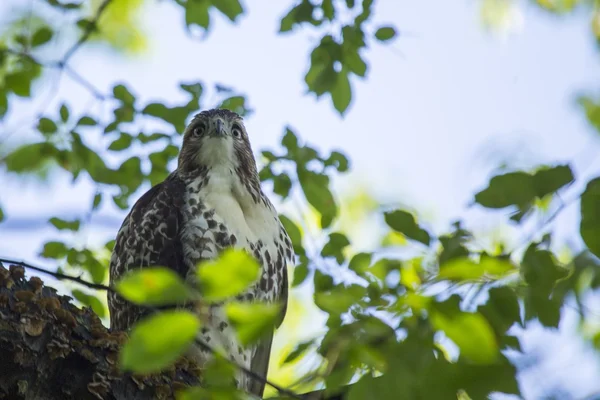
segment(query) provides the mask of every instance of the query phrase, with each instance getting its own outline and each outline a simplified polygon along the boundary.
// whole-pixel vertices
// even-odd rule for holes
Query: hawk
[[[164,181],[151,188],[136,202],[119,229],[110,261],[110,282],[114,283],[130,270],[152,266],[164,266],[173,270],[190,282],[196,279],[195,271],[198,263],[216,258],[222,251],[231,247],[245,250],[255,257],[261,267],[260,279],[238,298],[247,301],[281,302],[283,305],[278,327],[286,314],[288,289],[287,262],[293,262],[294,255],[291,241],[279,218],[276,210],[261,188],[256,165],[246,129],[238,113],[222,109],[213,109],[198,113],[185,130],[177,167]],[[256,344],[245,348],[241,345],[227,319],[222,305],[214,305],[197,338],[224,351],[230,359],[263,377],[267,375],[273,331]],[[108,295],[111,329],[127,331],[149,311],[128,302],[111,291]],[[264,384],[238,371],[237,388],[262,397]],[[205,348],[195,347],[190,352],[201,367],[211,356]]]

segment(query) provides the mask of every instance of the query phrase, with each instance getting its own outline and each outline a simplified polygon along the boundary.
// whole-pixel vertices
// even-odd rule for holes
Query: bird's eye
[[[242,134],[242,132],[241,128],[238,124],[234,124],[232,130],[232,135],[236,138],[241,138]]]
[[[193,130],[193,135],[197,137],[199,137],[203,135],[206,129],[206,124],[202,123],[199,123]]]

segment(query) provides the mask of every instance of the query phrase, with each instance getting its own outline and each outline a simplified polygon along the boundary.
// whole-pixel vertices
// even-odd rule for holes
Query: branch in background
[[[104,0],[100,5],[93,20],[89,22],[83,34],[80,39],[67,50],[63,58],[62,63],[64,66],[73,55],[89,38],[93,32],[97,28],[97,24],[100,18],[105,10],[112,0]]]

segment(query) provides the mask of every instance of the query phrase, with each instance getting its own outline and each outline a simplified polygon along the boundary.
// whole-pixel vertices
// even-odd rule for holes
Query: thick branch
[[[124,333],[111,333],[104,327],[96,314],[89,308],[80,309],[71,304],[69,296],[59,296],[54,289],[44,286],[42,280],[36,277],[25,280],[23,267],[13,266],[8,270],[0,265],[0,361],[0,398],[42,400],[85,399],[173,399],[175,391],[186,386],[198,384],[197,369],[183,358],[170,372],[144,377],[125,376],[118,371],[118,349],[126,338]]]

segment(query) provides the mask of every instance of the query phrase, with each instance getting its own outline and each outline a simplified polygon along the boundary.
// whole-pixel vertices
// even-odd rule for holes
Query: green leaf
[[[315,292],[314,297],[315,305],[324,311],[332,314],[337,315],[347,312],[351,306],[357,303],[366,295],[367,291],[366,287],[354,284],[346,287],[342,286],[337,286],[328,291],[321,291]]]
[[[450,260],[440,265],[440,268],[438,276],[443,279],[447,279],[455,281],[465,281],[478,280],[482,278],[500,278],[518,270],[509,260],[493,257],[483,256],[479,262],[476,262],[471,259],[466,257],[456,258]]]
[[[62,104],[59,111],[61,119],[61,121],[66,123],[68,121],[69,117],[69,110],[66,104]]]
[[[58,229],[61,230],[66,230],[77,231],[79,230],[81,221],[77,219],[71,221],[65,220],[55,217],[49,219],[49,222]]]
[[[233,22],[235,22],[236,18],[244,12],[243,8],[239,0],[217,0],[212,3],[217,9]]]
[[[37,128],[41,133],[46,134],[52,134],[57,132],[58,128],[55,122],[48,118],[44,117],[43,117],[39,120]]]
[[[183,132],[186,125],[185,123],[190,111],[184,107],[176,107],[170,108],[161,103],[150,103],[143,109],[142,113],[148,115],[156,117],[161,119],[173,125],[177,132]]]
[[[113,94],[115,98],[119,100],[124,104],[130,106],[132,106],[135,101],[135,96],[131,93],[127,87],[122,84],[119,84],[113,87]]]
[[[351,87],[347,70],[343,69],[337,75],[336,81],[335,85],[331,91],[331,95],[335,109],[342,115],[344,114],[348,107],[351,101],[352,96]]]
[[[157,373],[174,363],[177,359],[181,357],[194,340],[197,332],[200,327],[200,322],[196,315],[187,311],[164,311],[151,316],[140,321],[132,329],[128,340],[121,349],[119,364],[123,370],[141,374]]]
[[[333,151],[330,155],[324,162],[324,166],[333,166],[340,172],[346,172],[349,168],[349,161],[347,157],[343,154],[337,151]]]
[[[209,8],[210,3],[205,0],[187,0],[185,8],[185,22],[188,27],[193,24],[199,25],[201,28],[208,29],[210,21]]]
[[[52,39],[53,35],[53,31],[48,27],[45,26],[40,28],[33,34],[31,41],[31,45],[34,47],[37,47],[42,45],[48,42]]]
[[[79,126],[79,125],[84,126],[93,126],[97,125],[97,121],[95,120],[91,117],[87,116],[82,116],[78,121],[76,125]]]
[[[334,287],[334,283],[333,278],[329,275],[325,274],[317,269],[314,274],[314,286],[315,292],[327,291]]]
[[[94,196],[92,204],[92,209],[95,210],[98,208],[101,202],[102,198],[102,193],[96,193]]]
[[[376,39],[383,42],[393,39],[396,35],[396,31],[394,27],[388,26],[384,26],[386,27],[382,27],[378,28],[375,34]]]
[[[108,150],[117,151],[121,151],[126,149],[130,147],[132,142],[133,138],[132,136],[126,133],[122,132],[119,137],[112,142],[108,148]]]
[[[74,297],[76,299],[84,305],[92,308],[92,309],[100,318],[104,318],[106,315],[106,309],[100,300],[95,296],[86,293],[78,289],[73,289],[72,294]]]
[[[371,264],[372,254],[370,253],[361,252],[354,255],[350,261],[348,267],[351,270],[355,272],[360,276],[362,276],[368,271]]]
[[[299,182],[306,198],[310,205],[314,207],[321,215],[321,227],[326,228],[330,226],[337,213],[337,206],[329,187],[329,178],[325,175],[306,170],[303,166],[298,166],[297,171]]]
[[[42,251],[40,255],[45,258],[59,259],[65,257],[67,253],[68,249],[64,243],[56,241],[51,241],[45,243]]]
[[[293,351],[289,353],[285,359],[284,358],[283,364],[291,363],[297,359],[303,354],[313,345],[313,341],[311,339],[310,341],[299,343]]]
[[[582,106],[586,114],[589,123],[600,133],[600,100],[595,100],[590,97],[583,96],[578,99],[579,106]]]
[[[584,192],[581,196],[581,207],[580,234],[585,244],[594,255],[600,258],[600,177],[598,177],[589,181]]]
[[[385,222],[393,229],[409,238],[429,246],[431,238],[429,233],[417,224],[413,215],[403,210],[394,210],[396,211],[384,213]]]
[[[115,288],[120,295],[127,300],[136,304],[158,306],[162,305],[181,304],[194,298],[194,294],[191,288],[186,285],[177,273],[172,270],[162,267],[146,267],[142,269],[136,269],[126,275],[120,280],[116,284]]]
[[[220,301],[239,294],[244,291],[259,278],[260,267],[257,261],[247,253],[241,250],[230,248],[223,252],[218,259],[203,262],[198,266],[197,275],[203,298],[209,301]]]
[[[567,165],[561,165],[550,168],[540,169],[533,176],[533,184],[538,198],[542,198],[549,194],[556,192],[563,187],[573,182],[574,178],[571,168]]]
[[[489,290],[488,294],[489,298],[485,304],[479,306],[477,310],[480,313],[491,323],[500,337],[504,336],[507,331],[516,323],[520,323],[520,310],[519,301],[515,293],[511,288],[505,287],[496,287]]]
[[[5,214],[1,206],[0,207],[0,222],[2,222],[5,218]]]
[[[265,334],[269,332],[273,332],[278,319],[281,315],[281,305],[277,304],[236,302],[230,302],[225,305],[225,310],[227,317],[234,328],[243,347],[256,342]]]
[[[346,247],[350,245],[349,241],[345,235],[337,232],[329,234],[329,239],[328,243],[324,246],[321,252],[321,256],[326,257],[334,257],[339,264],[343,263],[345,257],[343,252]]]
[[[431,312],[431,322],[435,328],[444,332],[448,338],[452,340],[460,349],[461,355],[475,363],[480,364],[487,364],[495,362],[499,355],[499,351],[494,332],[487,320],[480,313],[468,313],[453,309],[450,313],[445,310],[436,309]]]
[[[491,179],[488,188],[487,188],[475,195],[475,201],[485,207],[490,208],[503,208],[515,205],[521,208],[525,207],[532,203],[537,194],[534,188],[533,178],[530,174],[523,172],[511,172],[505,174],[496,176]]]
[[[41,167],[46,162],[57,155],[58,151],[53,144],[46,142],[39,142],[21,146],[6,156],[3,161],[8,171],[17,172],[17,173],[21,172],[34,171]]]
[[[294,274],[292,286],[294,287],[298,286],[304,282],[307,277],[309,273],[308,265],[304,264],[300,264],[294,267]]]
[[[277,194],[284,198],[288,197],[290,191],[292,186],[292,182],[290,177],[285,173],[281,173],[281,174],[273,176],[273,185],[274,183],[273,191]]]

